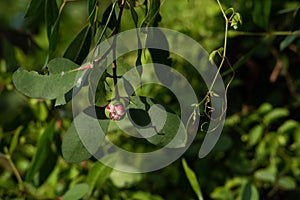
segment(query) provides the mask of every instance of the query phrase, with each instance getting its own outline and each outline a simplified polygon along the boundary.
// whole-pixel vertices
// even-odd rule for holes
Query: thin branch
[[[231,33],[230,31],[229,35],[238,36],[280,36],[295,35],[299,35],[300,33],[300,31],[298,30],[296,31],[279,31],[263,32],[252,32],[236,31],[235,31]]]
[[[19,189],[22,190],[24,189],[23,181],[20,174],[11,158],[11,154],[10,156],[9,152],[7,148],[3,149],[5,150],[5,154],[1,154],[1,156],[3,156],[8,162],[18,182]]]

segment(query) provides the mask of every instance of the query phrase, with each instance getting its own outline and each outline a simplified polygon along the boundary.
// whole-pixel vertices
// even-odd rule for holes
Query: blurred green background
[[[297,199],[300,195],[300,27],[299,0],[227,0],[221,2],[225,10],[231,7],[241,14],[244,23],[236,30],[230,28],[228,41],[227,58],[236,73],[228,91],[228,109],[225,125],[220,139],[212,152],[206,158],[198,159],[197,154],[205,132],[200,130],[192,146],[183,156],[190,167],[195,173],[205,199]],[[12,74],[19,67],[34,70],[40,70],[48,60],[48,42],[46,26],[43,22],[43,13],[36,18],[24,21],[24,16],[30,0],[1,0],[0,7],[0,199],[58,199],[74,186],[79,187],[78,191],[82,191],[84,199],[198,199],[188,180],[180,159],[164,169],[145,174],[127,174],[109,169],[91,160],[76,164],[65,163],[61,155],[61,140],[72,120],[72,112],[70,103],[64,106],[54,107],[54,102],[28,98],[17,91],[12,82]],[[225,22],[216,0],[166,0],[161,2],[160,12],[162,19],[158,26],[179,31],[195,39],[210,53],[223,45]],[[68,46],[88,20],[87,0],[80,0],[67,3],[62,13],[57,46],[51,57],[62,57]],[[173,61],[174,67],[187,77],[200,96],[206,92],[199,79],[184,61],[174,56]],[[163,101],[172,107],[173,99],[162,88],[149,88],[144,94]],[[129,12],[125,10],[124,17],[128,19],[123,21],[121,25],[122,31],[133,27],[133,23],[129,23]],[[222,69],[224,82],[228,83],[232,75],[227,63]],[[50,143],[43,143],[45,131],[54,129]],[[102,13],[111,1],[107,0],[99,0]],[[50,158],[41,158],[37,155],[43,151],[49,151]],[[86,189],[86,182],[90,189]],[[217,58],[216,64],[221,60]]]

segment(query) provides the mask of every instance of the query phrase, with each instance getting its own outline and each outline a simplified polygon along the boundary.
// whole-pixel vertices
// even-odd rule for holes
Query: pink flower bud
[[[115,103],[111,103],[106,106],[106,116],[108,117],[112,120],[118,120],[122,119],[123,115],[124,117],[125,111],[123,104],[119,102],[113,102]]]
[[[106,107],[106,108],[109,112],[113,112],[115,108],[114,109],[115,106],[111,104],[108,104]]]
[[[117,114],[117,115],[121,116],[124,115],[125,112],[124,107],[122,104],[119,104],[115,105],[115,110]]]

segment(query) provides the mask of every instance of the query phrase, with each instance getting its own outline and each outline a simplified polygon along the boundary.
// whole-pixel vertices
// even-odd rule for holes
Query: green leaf
[[[55,130],[55,121],[53,120],[54,121],[50,122],[46,129],[39,139],[38,142],[36,152],[33,158],[28,171],[27,172],[25,178],[25,180],[29,182],[33,181],[35,175],[39,174],[39,182],[36,184],[40,185],[43,183],[50,174],[55,166],[57,159],[57,154],[52,150],[51,145],[53,141]]]
[[[296,181],[293,177],[287,176],[283,176],[279,178],[278,183],[279,188],[283,190],[292,190],[296,189],[297,186]]]
[[[173,80],[173,76],[169,76],[165,74],[172,74],[171,69],[172,64],[172,60],[170,57],[170,52],[165,50],[150,47],[157,47],[159,46],[164,49],[169,49],[169,46],[168,41],[166,37],[162,31],[158,29],[154,29],[156,30],[151,30],[148,35],[146,41],[146,46],[149,47],[148,49],[150,53],[153,63],[154,63],[155,71],[157,77],[162,83],[170,86]],[[166,73],[161,73],[159,64],[165,65],[170,67],[170,73],[164,72]]]
[[[59,32],[60,19],[65,3],[62,3],[60,9],[57,8],[56,0],[46,0],[49,1],[53,1],[49,3],[51,7],[50,10],[50,12],[54,12],[54,14],[48,12],[47,14],[46,12],[46,19],[48,36],[49,44],[49,55],[51,59],[52,57],[52,55],[56,48]],[[45,7],[45,11],[46,10],[50,9],[46,6],[48,6],[46,3]]]
[[[99,120],[95,118],[90,113],[81,112],[75,119],[67,131],[64,137],[62,145],[62,152],[64,159],[68,162],[73,163],[77,163],[89,159],[93,154],[97,152],[101,145],[104,140],[104,135],[100,135],[100,126],[105,134],[106,133],[109,121],[110,120]],[[76,123],[76,128],[75,126]]]
[[[16,57],[15,48],[12,44],[11,42],[6,39],[2,38],[4,39],[1,40],[2,48],[1,52],[2,51],[1,55],[2,57],[5,61],[6,70],[9,71],[15,71],[19,65]],[[14,36],[14,40],[18,37]],[[18,38],[22,40],[24,39],[22,38]]]
[[[300,39],[297,43],[297,53],[300,58]]]
[[[280,43],[280,51],[283,51],[285,49],[293,42],[298,38],[298,35],[294,34],[296,35],[290,35],[286,36],[284,40]]]
[[[80,199],[86,195],[89,189],[89,186],[87,184],[83,183],[76,185],[70,189],[64,194],[62,199],[65,200],[75,200]]]
[[[44,102],[40,101],[38,103],[38,99],[34,105],[32,105],[32,109],[34,112],[34,113],[38,120],[42,122],[46,120],[48,116],[48,109]]]
[[[264,115],[270,112],[273,108],[273,106],[269,103],[266,102],[266,103],[261,104],[257,110],[259,114]]]
[[[121,76],[128,72],[130,70],[134,68],[135,68],[135,67],[125,62],[121,59],[119,59],[116,61],[117,67],[118,65],[117,76]],[[108,67],[110,68],[107,68],[107,74],[108,72],[111,76],[113,74],[112,69],[112,67]]]
[[[123,77],[118,80],[118,87],[120,96],[131,96],[135,94],[134,91],[135,91],[134,88],[138,88],[141,82],[139,71],[133,66],[128,64],[121,60],[118,60],[117,62],[118,68],[117,76],[121,76]],[[111,68],[108,68],[107,72],[110,74],[112,73]]]
[[[258,179],[256,180],[267,182],[274,183],[276,179],[276,169],[269,167],[270,168],[261,169],[256,171],[254,175],[255,179]]]
[[[178,116],[170,111],[167,107],[156,103],[151,99],[143,97],[132,96],[130,100],[129,110],[128,112],[130,123],[126,122],[129,124],[134,124],[139,133],[143,136],[151,143],[155,145],[161,146],[165,146],[169,148],[177,148],[184,147],[187,141],[187,135],[186,130],[183,124]]]
[[[259,26],[262,28],[267,29],[267,27],[269,23],[269,18],[271,10],[272,0],[263,0],[265,1],[258,0],[254,0],[254,5],[252,13],[252,17],[254,22]]]
[[[229,134],[222,134],[216,144],[213,150],[211,151],[216,152],[225,152],[227,151],[232,147],[233,143],[233,139],[229,136],[227,135]]]
[[[46,1],[45,6],[45,17],[47,29],[47,34],[49,39],[50,38],[52,30],[52,27],[55,23],[58,17],[59,10],[57,5],[56,0],[44,0]]]
[[[129,173],[116,170],[113,170],[111,174],[110,175],[110,179],[117,188],[127,188],[132,186],[140,182],[142,178],[142,174],[140,173]],[[122,166],[124,167],[128,167],[130,168],[132,166]]]
[[[81,77],[85,74],[87,70],[81,71],[73,70],[78,68],[79,66],[72,62],[64,58],[57,58],[50,61],[48,65],[50,75],[41,75],[34,71],[30,72],[20,68],[13,74],[13,82],[17,90],[29,97],[34,98],[50,99],[55,99],[59,98],[64,100],[64,95],[68,92],[75,86],[79,86],[81,83]],[[65,103],[65,100],[60,102]]]
[[[67,162],[74,163],[78,163],[88,159],[92,156],[86,148],[79,137],[75,127],[73,122],[70,127],[68,129],[63,139],[62,146],[62,154],[64,158]]]
[[[256,145],[260,140],[262,136],[264,129],[264,127],[263,126],[259,124],[260,125],[257,125],[250,130],[249,133],[249,140],[248,142],[250,146]]]
[[[55,58],[50,61],[47,66],[48,69],[50,74],[62,74],[62,72],[67,73],[70,71],[79,67],[80,66],[76,64],[70,60],[65,58]]]
[[[89,101],[91,105],[95,105],[101,107],[103,107],[107,105],[108,103],[106,96],[107,96],[106,85],[106,81],[105,83],[106,77],[106,72],[103,71],[107,70],[103,66],[107,65],[105,61],[104,64],[101,66],[94,67],[91,71],[91,72],[88,78],[89,82]],[[99,74],[102,74],[99,81],[98,82],[99,76]]]
[[[220,200],[220,199],[225,200],[232,200],[234,199],[232,194],[230,190],[224,187],[217,187],[217,189],[216,187],[212,193],[211,193],[210,197],[213,199]]]
[[[134,22],[136,28],[138,28],[138,16],[133,6],[131,5],[130,4],[130,9],[132,18]]]
[[[43,3],[46,1],[42,0],[31,0],[29,5],[25,14],[25,18],[32,17],[34,17],[39,11],[44,10],[44,8]]]
[[[225,186],[224,187],[228,189],[238,188],[239,187],[245,182],[245,178],[237,177],[233,177],[235,178],[229,179],[228,182],[227,180]]]
[[[182,159],[182,163],[187,179],[188,177],[189,182],[192,187],[192,188],[196,194],[199,200],[203,200],[203,196],[201,190],[196,176],[194,172],[187,164],[184,158]]]
[[[39,30],[41,26],[45,25],[45,9],[46,1],[44,0],[31,0],[29,4],[25,13],[24,19],[26,24],[28,24],[25,26],[31,27],[32,30]]]
[[[97,8],[96,9],[97,5],[97,0],[88,0],[88,9],[89,15],[90,25],[93,25],[95,21],[95,19]]]
[[[91,27],[88,25],[81,30],[68,47],[66,51],[65,52],[63,57],[67,58],[73,61],[78,64],[80,64],[83,62],[87,55],[91,44],[92,32]]]
[[[163,198],[157,195],[155,195],[145,191],[135,191],[131,197],[131,199],[138,200],[163,200]]]
[[[58,36],[59,30],[59,19],[57,19],[56,23],[53,25],[49,39],[49,51],[51,57],[51,54],[55,51],[57,43]]]
[[[105,165],[100,162],[98,162],[94,164],[94,165],[89,171],[88,175],[87,176],[86,182],[89,186],[89,194],[92,194],[93,189],[95,188],[97,182],[97,186],[98,190],[100,186],[101,189],[102,184],[108,179],[113,169]],[[111,159],[112,156],[110,155],[111,156],[107,156],[107,158]]]
[[[146,0],[147,9],[145,18],[142,23],[141,27],[155,27],[159,25],[157,24],[161,21],[161,17],[159,13],[160,7],[160,0]]]
[[[11,142],[10,144],[9,151],[10,155],[12,155],[18,143],[19,136],[23,128],[23,126],[19,126],[15,131]]]
[[[259,200],[259,194],[257,189],[254,185],[247,181],[246,183],[245,181],[245,185],[244,183],[241,190],[241,200]]]
[[[289,115],[289,110],[285,108],[274,108],[272,111],[265,115],[263,120],[265,124],[269,125],[273,123],[275,121],[284,117],[290,116]]]
[[[93,104],[97,106],[102,107],[106,106],[108,103],[107,98],[106,100],[106,95],[107,95],[105,87],[105,83],[103,79],[100,79],[100,80],[97,86],[96,91],[94,98],[93,99],[92,95],[89,95],[89,99],[91,104],[93,105]],[[94,92],[90,91],[90,94],[94,94]],[[90,89],[91,90],[92,90],[91,86]]]
[[[294,120],[290,119],[286,121],[283,124],[278,127],[277,132],[280,133],[288,133],[296,129],[297,128],[299,128],[300,126],[299,122],[298,122]]]
[[[235,12],[231,21],[231,26],[235,29],[237,29],[239,24],[241,25],[242,23],[242,19],[240,14],[241,13]]]
[[[116,27],[117,21],[116,13],[115,12],[114,5],[113,3],[109,5],[103,14],[102,20],[102,24],[107,24],[107,28],[108,27],[112,30]]]
[[[209,61],[213,64],[214,63],[214,59],[217,52],[217,50],[212,51],[209,55]]]

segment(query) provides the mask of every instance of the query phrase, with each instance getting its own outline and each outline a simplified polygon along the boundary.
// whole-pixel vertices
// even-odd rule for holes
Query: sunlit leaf
[[[256,145],[260,140],[262,136],[264,129],[265,128],[261,125],[258,125],[254,127],[249,131],[249,140],[248,142],[250,146]]]
[[[217,52],[215,49],[214,51],[212,51],[209,55],[209,61],[212,63],[214,63],[214,59]]]
[[[297,186],[296,181],[293,177],[287,176],[283,176],[279,178],[278,182],[278,186],[283,190],[294,190]]]
[[[23,126],[19,126],[15,131],[11,142],[10,145],[9,149],[9,153],[12,155],[14,151],[17,146],[19,138],[19,136],[21,132],[24,127]]]
[[[196,175],[193,170],[189,167],[185,160],[186,159],[182,159],[182,163],[187,179],[188,177],[189,182],[192,187],[192,188],[196,194],[199,200],[203,200],[203,196],[197,179]]]
[[[44,102],[42,101],[40,101],[36,99],[30,99],[29,103],[37,119],[41,121],[45,121],[47,119],[48,115],[48,109]]]
[[[210,195],[211,198],[214,199],[230,200],[233,200],[234,199],[233,196],[232,192],[228,189],[224,187],[217,187],[217,189],[216,187]]]
[[[79,84],[78,82],[80,79],[79,73],[83,75],[86,71],[81,71],[77,72],[75,69],[79,67],[79,66],[72,62],[66,59],[62,58],[57,58],[50,61],[48,65],[49,75],[41,75],[34,71],[29,71],[19,68],[13,75],[13,80],[14,84],[19,91],[24,94],[32,98],[36,98],[49,99],[49,100],[59,98],[64,98],[64,95],[68,92],[75,86]]]
[[[142,174],[140,173],[128,173],[120,171],[115,170],[114,169],[110,175],[110,179],[117,188],[126,188],[134,185],[140,182],[142,178]],[[123,166],[123,168],[129,167],[130,168],[132,166]]]
[[[269,103],[265,102],[267,103],[262,103],[257,110],[258,113],[262,115],[264,115],[271,111],[273,108],[273,106]]]
[[[231,21],[231,26],[235,29],[236,29],[239,27],[237,26],[242,24],[242,19],[240,13],[236,12],[236,14],[235,12]]]
[[[80,199],[86,195],[88,191],[89,187],[88,184],[84,183],[81,183],[76,185],[70,189],[63,195],[62,199],[65,200],[76,200]]]
[[[277,120],[282,118],[285,117],[289,116],[289,110],[285,108],[276,108],[274,109],[266,115],[264,117],[264,122],[269,125],[270,124]]]
[[[276,179],[276,169],[275,169],[271,167],[264,169],[260,169],[256,171],[254,175],[255,179],[260,180],[258,181],[263,181],[267,182],[274,183]]]
[[[79,67],[80,66],[76,64],[70,60],[65,58],[58,58],[60,57],[53,59],[48,63],[47,67],[49,71],[50,75],[53,74],[58,74],[62,75],[62,71],[63,72],[66,74],[70,72],[70,71]]]
[[[277,130],[278,130],[278,133],[285,133],[285,134],[290,132],[296,129],[297,128],[299,128],[300,126],[299,122],[295,121],[295,120],[290,119],[286,121],[281,125],[279,126]]]

